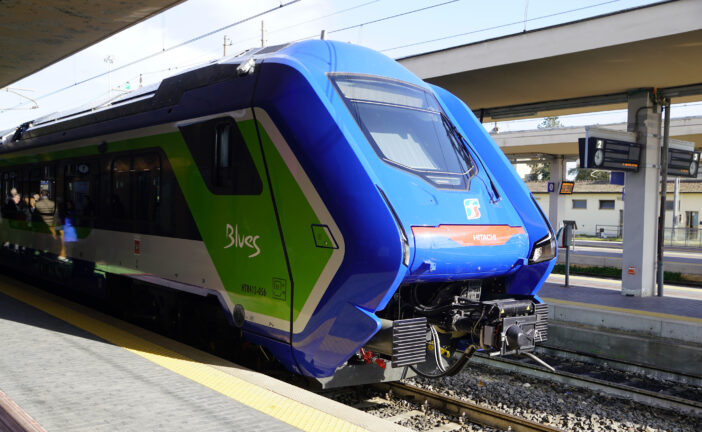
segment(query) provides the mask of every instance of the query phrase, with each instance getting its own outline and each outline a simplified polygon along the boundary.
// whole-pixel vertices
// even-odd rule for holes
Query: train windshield
[[[358,124],[380,158],[390,164],[418,175],[441,188],[466,189],[470,178],[476,170],[475,165],[465,146],[445,115],[434,96],[425,90],[403,82],[364,76],[333,75],[332,79]]]

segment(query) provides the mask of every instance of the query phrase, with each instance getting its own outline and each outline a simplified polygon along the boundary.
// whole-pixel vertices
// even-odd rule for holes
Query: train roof
[[[111,120],[142,112],[170,106],[178,102],[183,92],[242,73],[236,69],[250,60],[257,62],[292,44],[287,43],[279,45],[249,49],[237,54],[196,66],[158,82],[99,102],[45,115],[12,128],[0,132],[0,154],[27,148],[21,141],[31,138],[47,135],[84,126],[88,124]]]
[[[180,120],[163,114],[176,106],[186,92],[239,76],[248,76],[255,65],[269,59],[292,66],[307,76],[313,86],[328,83],[326,72],[342,72],[381,75],[426,86],[422,81],[405,68],[386,56],[370,49],[342,42],[314,40],[300,42],[250,49],[241,53],[204,64],[164,79],[159,83],[141,88],[95,104],[46,115],[0,133],[0,154],[117,132],[123,130],[143,127]],[[143,114],[153,113],[150,119],[145,120]],[[123,118],[130,121],[122,122]]]

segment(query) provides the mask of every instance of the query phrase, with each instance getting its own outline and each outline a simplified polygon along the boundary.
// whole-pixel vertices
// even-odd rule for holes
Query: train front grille
[[[543,303],[541,304],[536,304],[535,307],[536,322],[535,327],[535,335],[534,342],[543,342],[547,341],[548,337],[548,304]]]
[[[426,351],[426,345],[427,323],[426,317],[420,317],[393,321],[392,358],[392,367],[400,367],[420,363],[425,361]]]

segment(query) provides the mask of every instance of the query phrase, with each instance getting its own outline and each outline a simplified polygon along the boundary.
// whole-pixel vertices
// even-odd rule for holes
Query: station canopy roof
[[[15,82],[133,25],[184,1],[182,0],[91,0],[0,0],[0,89]]]
[[[486,121],[512,118],[567,114],[626,108],[626,93],[639,88],[666,89],[662,94],[672,97],[673,103],[702,100],[702,0],[676,0],[546,28],[404,58],[400,62],[423,79],[451,91],[464,101]]]

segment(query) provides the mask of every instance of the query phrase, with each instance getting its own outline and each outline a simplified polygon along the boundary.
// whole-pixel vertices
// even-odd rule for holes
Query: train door
[[[268,177],[251,110],[245,109],[201,122],[185,125],[180,128],[198,172],[185,172],[174,165],[175,174],[184,179],[184,194],[225,290],[236,312],[234,316],[237,321],[243,310],[244,329],[256,334],[286,342],[290,340],[290,308],[292,297],[290,277]]]
[[[299,349],[302,345],[320,343],[317,339],[305,336],[305,331],[312,331],[319,326],[324,326],[327,330],[331,323],[315,323],[308,327],[314,320],[314,311],[321,302],[343,258],[344,250],[341,236],[324,203],[293,150],[294,142],[289,142],[265,110],[256,108],[255,112],[259,134],[264,151],[275,199],[281,230],[294,284],[294,293],[292,307],[290,313],[292,324],[293,346]]]

